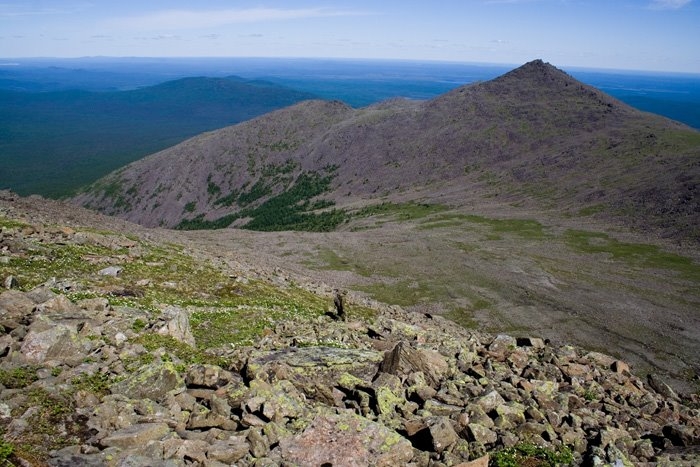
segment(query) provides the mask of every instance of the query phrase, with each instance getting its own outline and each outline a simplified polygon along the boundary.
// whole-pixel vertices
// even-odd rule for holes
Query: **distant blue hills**
[[[24,195],[34,193],[52,197],[61,197],[128,163],[175,144],[200,133],[235,124],[315,96],[309,93],[258,80],[247,80],[235,77],[217,78],[200,77],[180,79],[130,91],[107,91],[65,90],[38,92],[0,90],[0,189],[7,188]]]

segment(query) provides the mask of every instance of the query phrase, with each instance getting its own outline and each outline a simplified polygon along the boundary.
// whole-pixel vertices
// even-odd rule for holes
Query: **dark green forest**
[[[171,146],[197,134],[235,124],[309,98],[314,95],[262,81],[229,77],[225,78],[185,78],[131,91],[99,92],[80,91],[28,92],[0,91],[0,189],[10,189],[24,195],[35,193],[51,197],[64,196],[108,173],[140,158]]]
[[[266,200],[256,207],[249,207],[214,220],[205,220],[203,215],[181,221],[176,228],[183,230],[216,229],[227,227],[238,219],[252,218],[240,228],[252,230],[267,231],[295,230],[300,231],[331,231],[349,218],[346,212],[334,209],[327,210],[335,204],[328,200],[319,199],[313,202],[310,200],[329,191],[333,175],[324,176],[315,172],[304,172],[298,176],[288,189]],[[272,188],[265,184],[264,180],[258,180],[249,191],[237,194],[236,205],[245,206],[272,192]]]

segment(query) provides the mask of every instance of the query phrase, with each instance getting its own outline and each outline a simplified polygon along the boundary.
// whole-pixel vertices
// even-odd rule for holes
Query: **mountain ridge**
[[[675,238],[699,241],[700,207],[693,193],[698,184],[698,155],[700,151],[700,133],[674,121],[638,111],[596,89],[579,82],[551,65],[537,59],[491,81],[463,86],[428,101],[412,101],[397,99],[354,110],[346,107],[319,124],[317,112],[324,116],[323,104],[307,104],[264,116],[247,125],[231,127],[151,156],[104,179],[74,198],[74,202],[145,224],[174,227],[185,219],[212,220],[241,211],[246,207],[234,203],[223,209],[201,181],[207,179],[225,196],[244,192],[250,186],[265,185],[267,191],[254,202],[259,204],[291,187],[298,176],[308,170],[333,179],[323,198],[340,206],[420,189],[440,197],[434,184],[448,182],[472,186],[479,197],[505,195],[528,203],[548,192],[544,201],[567,210],[603,206],[604,215],[617,222]],[[170,158],[175,165],[185,151],[191,159],[217,139],[217,153],[197,171],[199,183],[189,184],[186,176],[169,185],[155,183],[158,161]],[[298,165],[285,180],[265,178],[261,166],[280,167],[290,160]],[[310,119],[313,136],[287,123],[293,114],[295,119]],[[124,186],[107,194],[105,186]],[[467,195],[458,203],[473,202],[472,195]],[[177,190],[175,186],[187,186],[188,194]],[[232,143],[236,150],[224,146]]]

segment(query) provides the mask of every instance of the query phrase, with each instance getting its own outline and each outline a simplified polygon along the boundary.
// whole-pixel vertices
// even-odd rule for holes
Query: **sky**
[[[173,0],[0,0],[0,58],[109,56],[124,57],[301,57],[433,60],[473,63],[521,64],[539,57],[557,66],[700,73],[700,0],[441,0],[425,1],[403,0],[259,0],[201,0],[195,1]]]

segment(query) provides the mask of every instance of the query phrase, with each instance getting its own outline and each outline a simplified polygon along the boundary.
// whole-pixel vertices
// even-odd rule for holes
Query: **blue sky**
[[[153,57],[207,56],[381,58],[520,64],[539,57],[558,66],[670,71],[700,73],[700,0],[449,0],[445,1],[337,0],[330,2],[310,0],[273,0],[247,1],[201,0],[197,1],[131,0],[0,0],[0,57],[148,56]]]

